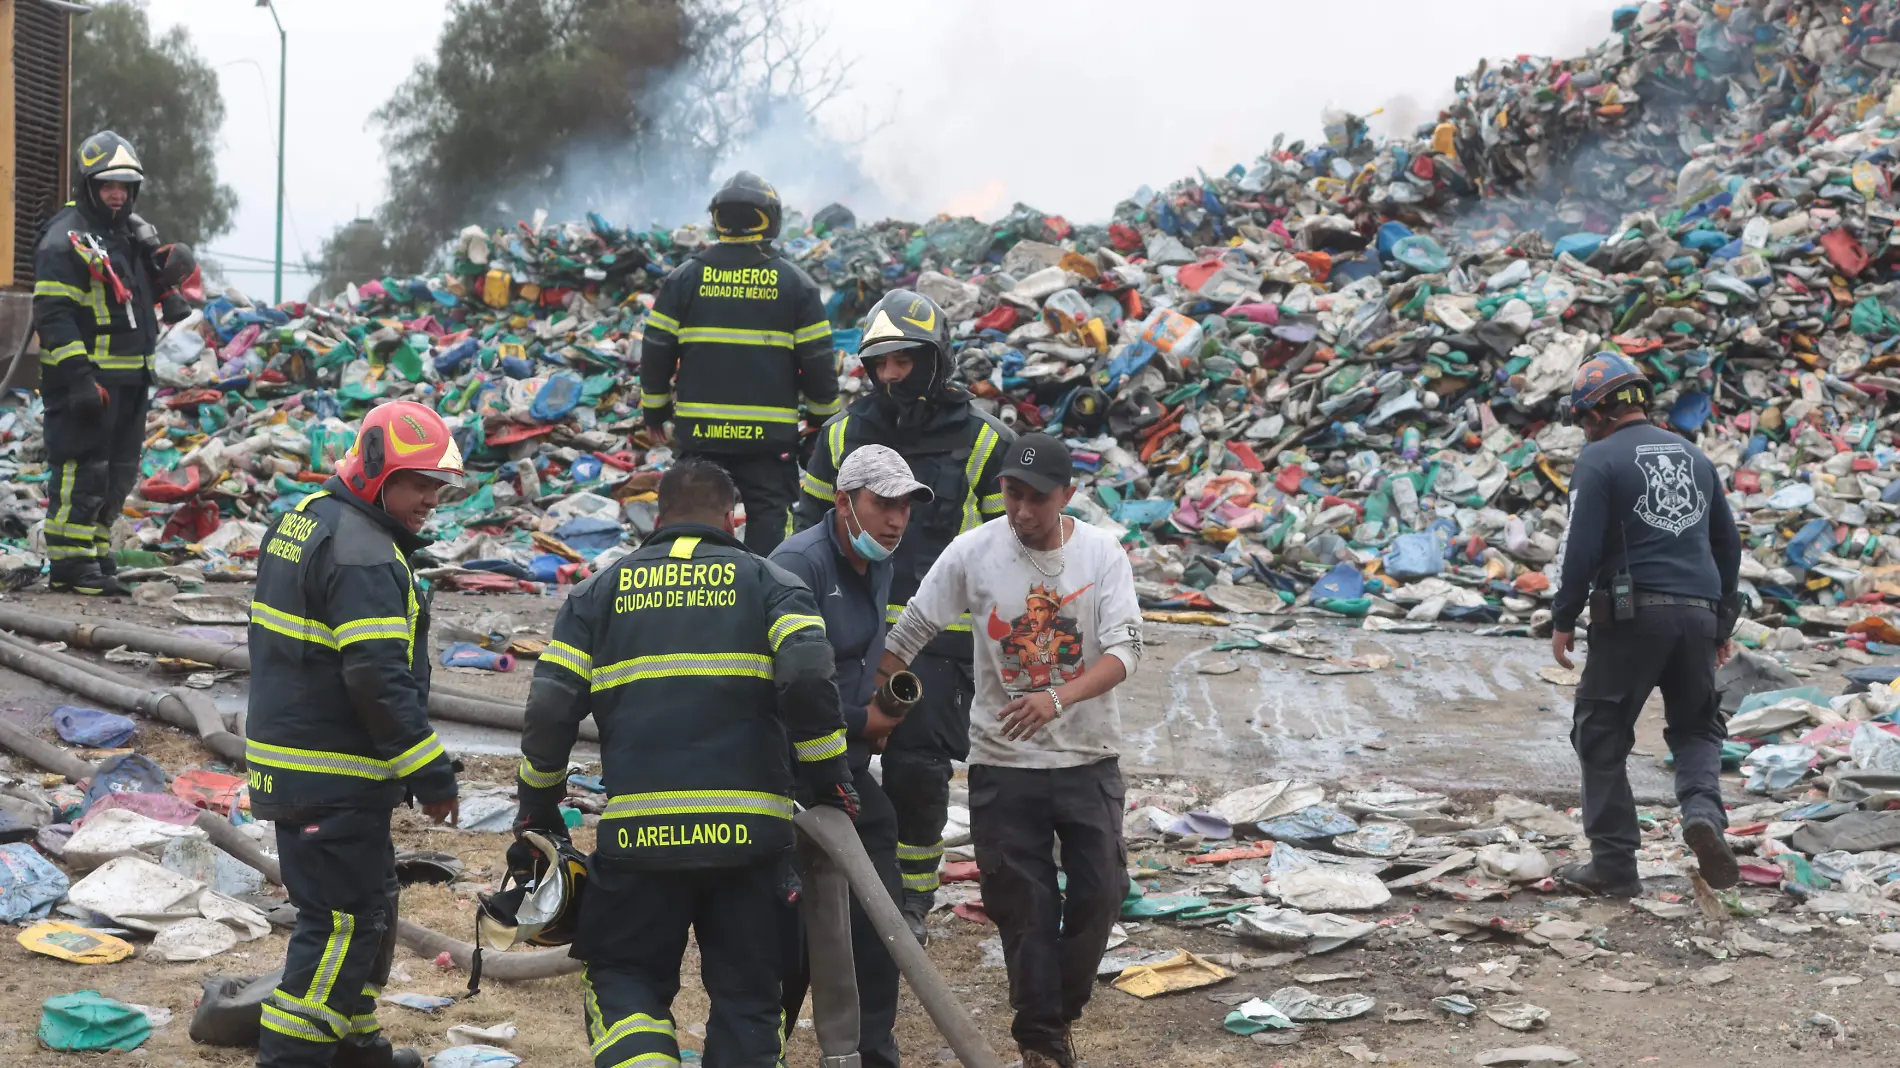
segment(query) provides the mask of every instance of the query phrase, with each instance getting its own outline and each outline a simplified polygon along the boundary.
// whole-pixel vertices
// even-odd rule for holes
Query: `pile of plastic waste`
[[[1744,527],[1748,641],[1757,645],[1835,636],[1899,586],[1892,392],[1899,389],[1900,296],[1890,280],[1900,257],[1891,189],[1900,117],[1900,2],[1698,1],[1619,8],[1607,41],[1580,58],[1489,61],[1459,80],[1452,104],[1410,136],[1376,139],[1359,116],[1329,115],[1321,143],[1277,142],[1254,163],[1137,192],[1100,226],[1020,207],[996,222],[957,218],[862,225],[840,205],[788,218],[781,244],[827,291],[847,398],[863,390],[853,328],[881,291],[903,284],[932,295],[957,323],[959,377],[1008,423],[1059,431],[1073,442],[1085,489],[1075,508],[1130,546],[1149,608],[1269,612],[1312,605],[1338,614],[1529,624],[1548,595],[1580,431],[1553,420],[1577,364],[1598,349],[1620,349],[1653,376],[1661,419],[1702,446],[1725,474]],[[652,485],[672,454],[639,430],[637,371],[644,309],[665,273],[709,238],[701,227],[635,232],[593,215],[583,222],[464,230],[435,275],[363,281],[330,302],[266,307],[228,289],[161,345],[156,422],[127,546],[203,567],[209,577],[243,577],[265,525],[328,475],[366,407],[388,397],[423,399],[451,419],[476,478],[436,516],[435,578],[457,588],[507,590],[569,580],[650,528]],[[13,500],[0,500],[0,533],[29,546],[43,477],[26,411],[0,430]]]

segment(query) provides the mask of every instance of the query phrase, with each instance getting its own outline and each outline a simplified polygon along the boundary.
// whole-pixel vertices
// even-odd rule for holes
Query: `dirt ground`
[[[1816,927],[1803,935],[1779,934],[1750,919],[1715,926],[1697,917],[1662,921],[1628,905],[1521,891],[1506,901],[1468,904],[1402,892],[1368,917],[1382,924],[1374,935],[1332,953],[1244,972],[1216,986],[1142,1001],[1102,984],[1076,1032],[1083,1063],[1093,1068],[1353,1065],[1355,1043],[1397,1065],[1468,1066],[1482,1050],[1539,1043],[1570,1048],[1591,1064],[1702,1068],[1892,1065],[1900,1054],[1900,957],[1869,952],[1882,920],[1843,925],[1793,914],[1793,900],[1761,888],[1743,898]],[[1266,653],[1231,654],[1246,670],[1216,676],[1200,672],[1216,632],[1167,626],[1123,700],[1131,797],[1184,777],[1210,790],[1297,774],[1353,785],[1389,778],[1478,797],[1501,788],[1574,805],[1574,779],[1549,741],[1567,720],[1569,692],[1536,678],[1540,647],[1526,640],[1329,633],[1342,648],[1391,650],[1400,668],[1379,676],[1307,677],[1300,662]],[[32,955],[9,939],[0,943],[0,1065],[69,1065],[102,1062],[102,1056],[49,1053],[34,1039],[42,999],[87,987],[125,1001],[170,1009],[175,1019],[131,1056],[146,1064],[233,1067],[252,1063],[248,1052],[195,1047],[184,1034],[203,975],[265,973],[281,964],[285,939],[278,932],[206,962],[155,965],[140,958],[89,968]],[[522,1030],[513,1047],[529,1066],[587,1064],[577,976],[526,984],[485,983],[483,994],[432,1016],[385,1004],[378,1014],[392,1040],[431,1052],[444,1048],[450,1025],[513,1022]],[[929,953],[1007,1064],[1013,1060],[1006,982],[992,928],[939,911]],[[405,889],[404,915],[464,939],[472,929],[473,886],[497,879],[506,837],[425,827],[418,816],[398,814],[398,847],[450,851],[466,862],[465,884]],[[1234,995],[1262,995],[1295,983],[1325,994],[1368,993],[1378,1005],[1359,1020],[1307,1025],[1292,1045],[1270,1046],[1221,1029]],[[1599,953],[1578,962],[1514,938],[1460,942],[1425,925],[1442,917],[1582,920]],[[1433,1008],[1431,998],[1465,989],[1445,972],[1514,958],[1516,972],[1493,982],[1518,992],[1469,991],[1479,1008],[1525,1000],[1549,1010],[1549,1025],[1529,1035],[1508,1031],[1483,1016],[1463,1020]],[[1216,928],[1163,923],[1131,928],[1128,948],[1268,956]],[[551,599],[441,597],[436,619],[468,623],[483,611],[507,611],[524,633],[544,634],[558,602]],[[54,739],[44,714],[71,696],[8,673],[0,676],[0,713]],[[81,601],[32,592],[5,597],[59,615],[125,619],[167,628],[180,622],[163,608]],[[1148,841],[1131,845],[1131,862],[1149,893],[1176,891],[1207,873],[1187,870],[1184,854]],[[897,1034],[907,1064],[956,1063],[906,989]],[[192,738],[147,722],[133,745],[173,771],[216,763]],[[402,950],[389,991],[457,994],[467,977]],[[1691,939],[1723,936],[1730,925],[1790,948],[1793,955],[1716,961]],[[708,1010],[689,947],[686,984],[674,1010],[685,1047],[696,1047]],[[1655,710],[1646,715],[1635,766],[1638,783],[1665,784]],[[501,676],[452,673],[455,684],[525,698],[527,671]],[[515,762],[498,756],[471,758],[470,783],[507,784]],[[817,1049],[806,1026],[793,1043],[792,1064],[815,1064]],[[1648,880],[1649,896],[1691,894],[1686,879]],[[1640,994],[1598,990],[1602,977],[1656,984]],[[1720,962],[1734,978],[1705,987],[1691,977]],[[222,702],[242,701],[242,676],[213,689]],[[1357,977],[1314,983],[1296,975],[1357,972]],[[1422,1022],[1385,1022],[1398,1009],[1423,1012]],[[1833,689],[1831,671],[1810,659],[1819,681]],[[1749,800],[1732,777],[1724,786],[1735,800]]]

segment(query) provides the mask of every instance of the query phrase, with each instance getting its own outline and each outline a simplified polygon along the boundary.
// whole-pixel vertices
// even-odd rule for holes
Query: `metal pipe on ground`
[[[185,690],[149,690],[140,687],[137,681],[108,667],[58,652],[39,648],[14,635],[0,632],[0,648],[17,654],[4,662],[8,667],[95,701],[152,718],[194,733],[217,755],[234,763],[243,761],[244,741],[228,730],[223,716],[204,695]]]
[[[174,635],[164,631],[120,622],[97,624],[27,610],[14,605],[0,604],[0,627],[38,638],[102,651],[121,646],[153,654],[192,660],[219,668],[249,670],[250,660],[246,645],[220,643]],[[522,730],[526,722],[524,708],[480,696],[463,689],[432,683],[428,710],[432,715],[445,720],[516,731]],[[594,742],[599,740],[597,727],[590,718],[581,724],[580,738]]]
[[[905,979],[964,1068],[1003,1068],[1003,1061],[997,1056],[914,936],[878,876],[849,818],[835,809],[819,806],[804,809],[794,818],[796,828],[829,856],[842,872]]]

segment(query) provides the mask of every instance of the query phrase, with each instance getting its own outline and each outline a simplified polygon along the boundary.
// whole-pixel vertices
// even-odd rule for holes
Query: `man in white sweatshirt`
[[[1028,433],[1011,444],[999,473],[1006,514],[956,537],[929,572],[888,637],[882,672],[902,671],[931,638],[967,611],[974,623],[976,691],[972,705],[969,786],[972,834],[986,910],[1002,936],[1015,1016],[1012,1030],[1027,1068],[1074,1068],[1069,1032],[1091,995],[1098,965],[1127,889],[1126,854],[1122,835],[1125,789],[1117,764],[1121,719],[1112,689],[1133,673],[1141,657],[1140,615],[1130,563],[1114,536],[1062,514],[1073,495],[1071,456],[1060,439]],[[1059,888],[1052,847],[1060,840],[1067,892]]]

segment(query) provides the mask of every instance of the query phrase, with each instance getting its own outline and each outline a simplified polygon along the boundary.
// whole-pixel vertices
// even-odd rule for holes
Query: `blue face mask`
[[[852,521],[859,529],[851,537],[851,544],[855,552],[862,558],[871,562],[880,562],[889,558],[893,550],[886,548],[865,530],[855,514],[855,504],[847,501]]]

